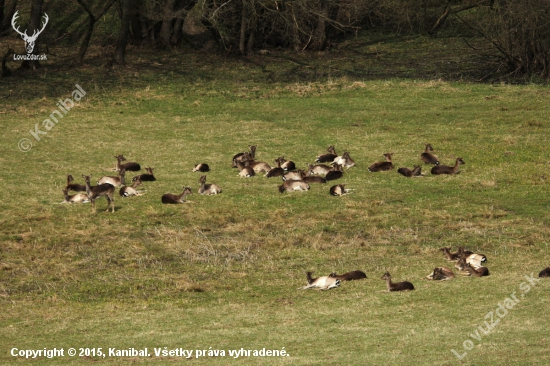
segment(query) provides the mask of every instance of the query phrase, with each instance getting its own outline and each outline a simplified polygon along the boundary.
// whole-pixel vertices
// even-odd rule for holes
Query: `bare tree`
[[[129,27],[130,20],[133,2],[133,0],[123,0],[122,7],[122,11],[120,28],[119,35],[115,52],[113,60],[116,64],[121,65],[125,65],[125,54],[127,43],[128,43]]]
[[[108,0],[104,6],[98,14],[99,15],[94,15],[93,11],[89,5],[85,0],[76,0],[84,9],[88,15],[88,26],[82,40],[78,55],[78,62],[82,63],[85,55],[87,51],[94,28],[95,24],[109,9],[113,5],[116,0]]]

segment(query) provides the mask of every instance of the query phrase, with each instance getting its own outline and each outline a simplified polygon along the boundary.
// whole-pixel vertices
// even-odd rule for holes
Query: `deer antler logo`
[[[21,37],[25,42],[25,47],[28,54],[32,53],[34,48],[36,39],[42,32],[45,28],[48,22],[49,18],[45,12],[44,15],[44,21],[42,25],[42,29],[38,30],[34,30],[32,36],[27,36],[27,30],[24,32],[19,31],[19,27],[16,28],[16,20],[18,17],[18,11],[16,11],[12,18],[12,22],[11,23],[13,28],[17,33],[21,35]]]

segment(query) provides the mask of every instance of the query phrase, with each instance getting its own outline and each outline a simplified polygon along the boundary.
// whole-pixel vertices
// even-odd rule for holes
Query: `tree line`
[[[0,0],[0,37],[15,37],[12,22],[15,11],[26,16],[18,18],[18,24],[30,34],[41,27],[44,12],[50,15],[50,23],[41,38],[41,45],[61,42],[78,43],[77,62],[85,62],[88,48],[94,38],[98,42],[108,42],[113,45],[112,64],[124,65],[127,44],[169,51],[181,47],[185,43],[207,52],[224,52],[246,56],[263,49],[278,48],[300,52],[325,50],[347,36],[362,31],[387,32],[392,34],[415,33],[436,37],[442,33],[463,36],[481,36],[497,50],[506,72],[516,75],[534,74],[546,78],[550,77],[550,0],[64,0]],[[26,67],[40,67],[39,61],[27,63]],[[3,72],[6,59],[12,50],[5,50]]]

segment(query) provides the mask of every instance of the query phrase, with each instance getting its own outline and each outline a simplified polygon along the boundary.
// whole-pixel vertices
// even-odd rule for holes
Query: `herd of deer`
[[[464,271],[467,276],[482,277],[489,275],[489,270],[483,265],[488,261],[485,255],[472,252],[459,247],[457,253],[451,253],[449,248],[444,247],[440,249],[447,260],[456,262],[455,267],[460,271]],[[328,290],[334,288],[339,287],[342,281],[358,280],[367,278],[366,274],[362,271],[356,270],[340,275],[333,273],[327,276],[323,276],[316,278],[312,278],[312,272],[306,272],[308,285],[299,289],[307,289],[314,288],[324,290]],[[415,290],[414,285],[407,281],[392,283],[390,272],[385,272],[381,279],[386,281],[387,288],[388,292]],[[437,267],[426,278],[430,280],[450,280],[456,277],[453,270],[447,267]],[[539,278],[550,277],[550,266],[539,272]]]
[[[314,164],[308,164],[306,169],[296,169],[296,163],[286,160],[283,155],[274,160],[276,166],[271,166],[265,162],[255,160],[257,146],[249,146],[250,151],[239,153],[233,156],[232,167],[238,168],[240,177],[251,177],[264,172],[266,178],[281,177],[283,183],[278,187],[279,193],[298,191],[306,191],[310,189],[310,184],[318,183],[323,184],[343,177],[344,170],[355,166],[355,162],[346,150],[341,156],[336,153],[334,145],[329,146],[326,153],[316,157]],[[92,203],[92,209],[95,213],[95,199],[105,196],[108,202],[107,211],[114,211],[114,195],[115,187],[121,187],[119,193],[121,197],[138,196],[144,194],[136,188],[145,181],[156,181],[152,168],[145,168],[148,174],[141,174],[132,178],[132,185],[126,186],[125,175],[127,171],[137,171],[142,170],[140,164],[133,162],[127,162],[123,155],[118,155],[115,169],[119,176],[104,176],[99,179],[96,186],[91,186],[91,175],[82,175],[85,181],[85,185],[71,183],[74,179],[72,175],[67,175],[67,187],[63,190],[64,199],[63,203]],[[454,166],[439,165],[438,157],[434,155],[432,146],[428,143],[420,157],[424,163],[434,165],[431,171],[433,175],[444,174],[457,174],[459,165],[465,163],[461,158],[457,158]],[[161,202],[165,204],[177,204],[186,202],[186,196],[192,193],[191,188],[184,186],[182,194],[164,194],[161,198]],[[216,184],[206,184],[206,176],[202,174],[199,180],[200,186],[198,193],[205,195],[213,195],[221,193],[222,189]],[[371,172],[379,172],[393,169],[392,157],[393,153],[385,153],[385,161],[374,163],[367,168]],[[329,195],[340,196],[350,193],[351,189],[346,189],[344,184],[337,184],[329,188]],[[421,176],[421,166],[415,166],[412,170],[405,167],[398,169],[398,173],[408,177]],[[194,167],[193,172],[210,172],[209,164],[201,163]],[[70,195],[68,191],[87,192]]]

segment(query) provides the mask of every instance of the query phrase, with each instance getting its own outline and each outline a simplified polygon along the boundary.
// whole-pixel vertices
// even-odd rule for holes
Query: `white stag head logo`
[[[18,11],[12,16],[12,21],[11,23],[13,28],[17,33],[21,35],[21,37],[25,42],[25,47],[28,54],[32,53],[34,48],[36,39],[42,32],[46,26],[48,22],[49,18],[45,12],[44,15],[44,21],[42,25],[42,29],[38,30],[34,30],[32,36],[28,36],[26,32],[20,32],[18,25],[16,29],[16,20],[18,17]]]

